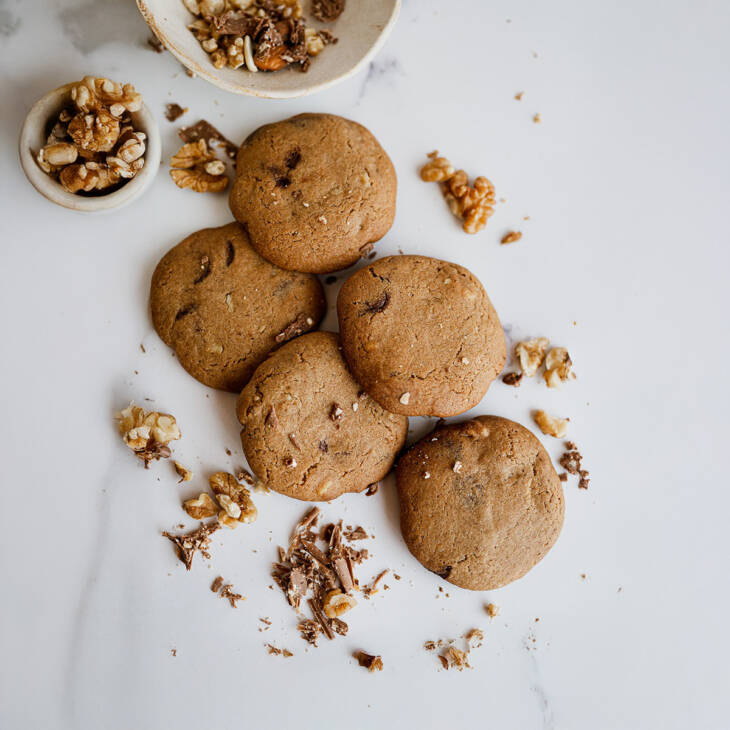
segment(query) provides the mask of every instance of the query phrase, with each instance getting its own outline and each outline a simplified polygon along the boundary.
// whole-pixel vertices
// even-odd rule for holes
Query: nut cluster
[[[444,197],[452,213],[462,221],[462,228],[466,233],[475,234],[486,226],[488,219],[493,213],[496,200],[494,186],[486,177],[480,176],[475,179],[473,186],[469,185],[468,174],[463,170],[456,170],[449,160],[439,156],[438,150],[428,154],[429,160],[421,170],[421,178],[426,182],[438,182]]]
[[[548,348],[550,343],[548,338],[540,337],[519,342],[515,347],[515,357],[519,364],[522,376],[532,377],[537,373],[540,367],[544,365],[544,371],[543,375],[546,385],[551,388],[559,388],[562,383],[575,379],[576,376],[572,369],[572,361],[566,348],[562,347]]]
[[[220,192],[226,189],[229,183],[225,163],[209,150],[205,139],[200,139],[195,142],[184,144],[171,159],[171,166],[170,175],[177,186],[184,189],[188,188],[198,193],[213,192]]]
[[[216,516],[221,524],[232,529],[237,527],[239,523],[249,524],[255,521],[258,515],[257,509],[252,501],[249,490],[240,484],[233,475],[226,472],[217,472],[209,478],[209,484],[215,498],[204,492],[195,498],[187,500],[183,503],[183,509],[194,519],[201,520]]]
[[[251,72],[279,70],[293,64],[303,71],[308,69],[311,57],[318,55],[328,43],[337,42],[328,31],[318,31],[304,24],[300,0],[182,0],[185,6],[195,18],[188,26],[207,54],[215,68],[244,68]]]
[[[44,145],[36,156],[38,164],[45,172],[58,180],[63,187],[71,193],[105,191],[123,181],[133,178],[143,166],[147,135],[134,129],[130,114],[139,110],[142,105],[141,96],[131,84],[120,84],[107,79],[88,76],[71,88],[72,105],[61,111]]]
[[[118,429],[125,443],[145,464],[146,469],[150,461],[162,458],[168,458],[171,454],[168,444],[173,440],[180,439],[181,433],[175,419],[172,415],[156,412],[147,412],[142,408],[133,404],[116,414]]]

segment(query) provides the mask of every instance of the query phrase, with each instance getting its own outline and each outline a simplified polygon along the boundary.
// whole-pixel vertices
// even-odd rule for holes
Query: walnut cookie
[[[409,419],[385,410],[363,392],[348,370],[341,353],[337,336],[329,332],[315,332],[299,337],[283,346],[262,363],[240,395],[237,406],[237,415],[242,425],[241,440],[248,463],[258,478],[269,488],[286,495],[308,501],[331,500],[347,492],[360,492],[387,475],[406,438]]]
[[[427,568],[455,585],[472,590],[496,589],[522,577],[543,558],[558,538],[563,523],[564,503],[562,486],[548,454],[534,435],[519,424],[497,416],[481,416],[465,422],[441,426],[410,448],[397,464],[396,477],[399,496],[402,534],[411,553]]]
[[[261,127],[251,134],[242,144],[237,157],[237,176],[232,187],[229,201],[234,217],[247,228],[252,244],[261,255],[285,269],[317,273],[325,273],[345,268],[353,264],[387,233],[394,220],[397,182],[393,163],[375,138],[365,127],[344,118],[327,114],[301,114],[291,118]]]
[[[456,264],[422,256],[400,255],[377,260],[352,275],[341,288],[336,304],[345,357],[353,374],[367,392],[387,410],[411,416],[451,416],[462,413],[477,404],[504,366],[506,358],[505,338],[496,312],[479,280],[467,269]]]
[[[161,339],[174,349],[182,366],[199,381],[212,387],[238,393],[268,353],[288,339],[316,327],[325,313],[326,306],[322,286],[315,276],[282,270],[262,258],[251,246],[245,232],[239,224],[232,223],[225,226],[197,231],[167,252],[158,264],[152,278],[150,299],[153,324]]]

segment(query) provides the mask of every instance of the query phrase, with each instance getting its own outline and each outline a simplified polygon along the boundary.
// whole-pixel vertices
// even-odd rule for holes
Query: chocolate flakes
[[[321,532],[317,529],[319,509],[315,507],[308,512],[295,527],[287,549],[279,547],[279,561],[273,565],[272,576],[290,604],[298,613],[306,602],[312,617],[301,619],[297,627],[303,639],[315,646],[321,633],[332,640],[336,634],[345,635],[348,630],[348,624],[339,618],[330,618],[325,613],[324,607],[325,597],[331,592],[349,594],[359,586],[352,567],[367,557],[367,550],[355,550],[343,542],[342,524],[326,525]],[[357,535],[357,539],[364,539],[361,534],[365,532],[362,528],[348,528],[347,533]]]
[[[510,372],[505,374],[502,378],[502,382],[510,386],[518,387],[523,377],[523,372]]]
[[[312,13],[313,17],[321,22],[331,22],[337,19],[343,12],[345,5],[345,0],[312,0]]]
[[[276,335],[275,341],[280,344],[288,341],[302,334],[310,329],[314,325],[314,320],[310,317],[302,313],[300,313],[283,331]]]
[[[210,536],[221,527],[220,523],[216,522],[202,523],[198,529],[187,534],[179,535],[174,535],[166,531],[162,531],[162,535],[168,538],[175,546],[178,557],[185,565],[187,570],[191,569],[193,559],[196,552],[200,552],[204,558],[210,559],[210,555],[208,549],[210,542]]]
[[[218,143],[224,150],[227,156],[231,159],[235,159],[238,151],[238,147],[228,139],[206,120],[201,120],[189,127],[182,127],[178,132],[180,139],[185,143],[193,143],[203,139],[209,147],[213,147],[212,142]]]
[[[356,651],[353,655],[358,662],[359,666],[366,668],[369,672],[382,671],[383,665],[382,657],[378,655],[372,655],[362,651]]]
[[[374,300],[370,302],[366,302],[364,307],[360,313],[360,317],[369,314],[375,314],[383,312],[389,305],[391,297],[389,292],[384,291]]]

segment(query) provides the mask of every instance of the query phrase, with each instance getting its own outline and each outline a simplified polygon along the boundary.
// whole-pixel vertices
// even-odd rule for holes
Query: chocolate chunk
[[[283,331],[276,335],[275,340],[278,343],[286,342],[306,332],[314,323],[312,318],[302,313],[300,313],[293,322],[290,323]]]
[[[175,103],[167,103],[166,105],[165,118],[170,122],[174,122],[188,111],[188,108],[182,108],[179,104]]]
[[[390,294],[388,291],[384,291],[374,300],[370,302],[366,302],[364,307],[360,313],[360,316],[379,313],[385,310],[389,304],[390,300]]]
[[[382,658],[378,655],[372,655],[362,651],[356,651],[353,655],[358,662],[359,666],[367,668],[371,672],[378,671],[382,671],[383,667]]]
[[[523,377],[523,372],[510,372],[505,374],[502,378],[502,382],[508,385],[518,387]]]

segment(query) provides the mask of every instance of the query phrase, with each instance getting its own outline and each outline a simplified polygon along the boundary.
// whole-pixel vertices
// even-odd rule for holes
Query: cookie
[[[375,138],[364,126],[338,116],[326,114],[301,114],[285,120],[260,127],[245,140],[238,153],[236,167],[237,175],[230,193],[230,206],[235,218],[247,227],[253,246],[266,258],[284,269],[318,273],[330,272],[350,266],[372,248],[372,243],[382,238],[391,227],[395,213],[396,175],[392,162]]]
[[[459,265],[423,256],[392,256],[375,261],[350,276],[341,288],[337,303],[338,319],[345,357],[353,374],[367,392],[389,411],[412,416],[450,416],[462,413],[478,403],[505,364],[506,352],[504,335],[497,315],[481,283],[471,272]]]
[[[336,334],[317,331],[295,339],[272,354],[258,369],[239,397],[237,415],[243,427],[241,433],[242,446],[250,467],[266,486],[285,495],[308,501],[331,500],[347,492],[359,492],[381,479],[388,473],[406,438],[408,418],[386,411],[362,391],[349,372],[341,353]]]
[[[411,447],[399,461],[396,472],[402,534],[411,553],[427,568],[459,587],[475,590],[491,590],[505,585],[523,576],[542,559],[556,541],[563,523],[564,505],[562,487],[549,456],[536,437],[521,425],[498,416],[481,416],[466,422],[441,426]]]
[[[165,254],[157,266],[152,277],[150,300],[153,324],[161,339],[174,349],[181,364],[196,379],[211,387],[238,393],[270,351],[297,334],[316,328],[327,308],[321,284],[315,276],[283,270],[265,260],[251,246],[245,230],[236,222],[222,227],[202,230],[189,236]]]

